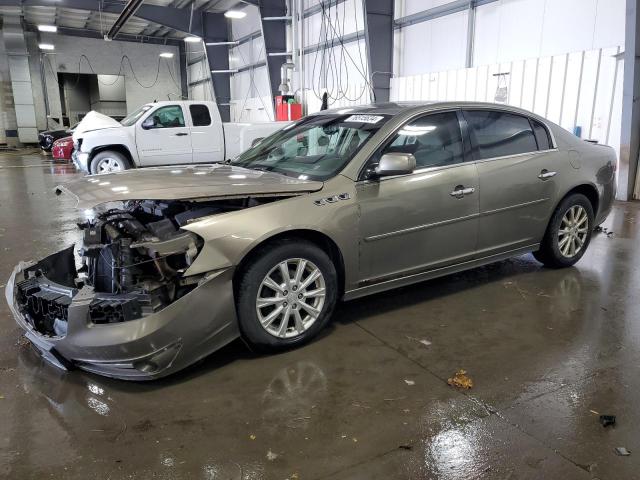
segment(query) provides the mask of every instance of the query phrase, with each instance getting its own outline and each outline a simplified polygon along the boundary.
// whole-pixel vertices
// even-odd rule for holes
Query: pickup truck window
[[[232,164],[251,169],[271,171],[302,179],[325,180],[335,176],[355,155],[369,139],[390,117],[383,115],[318,115],[306,118],[275,133],[244,153],[234,160]]]
[[[134,111],[124,118],[120,123],[124,126],[130,126],[136,123],[139,118],[147,111],[152,107],[149,105],[143,105],[143,106]]]
[[[178,105],[172,105],[159,108],[151,114],[153,121],[153,127],[149,128],[170,128],[185,127],[185,123],[182,108]]]
[[[189,108],[193,123],[193,127],[203,126],[207,126],[211,125],[211,118],[210,114],[209,109],[206,105],[196,104],[191,104]]]

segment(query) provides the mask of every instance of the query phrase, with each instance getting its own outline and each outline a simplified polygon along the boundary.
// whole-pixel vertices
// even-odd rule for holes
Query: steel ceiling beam
[[[138,9],[142,6],[143,0],[129,0],[125,6],[122,11],[109,30],[106,36],[107,39],[112,40],[117,36],[120,31],[125,25],[130,18],[136,13]]]

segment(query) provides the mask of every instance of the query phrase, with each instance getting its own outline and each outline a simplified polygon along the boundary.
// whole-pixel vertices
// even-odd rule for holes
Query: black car
[[[77,123],[68,129],[53,130],[49,130],[45,131],[39,133],[38,140],[40,146],[42,150],[47,152],[51,152],[52,147],[55,140],[71,135],[71,134],[77,125]]]

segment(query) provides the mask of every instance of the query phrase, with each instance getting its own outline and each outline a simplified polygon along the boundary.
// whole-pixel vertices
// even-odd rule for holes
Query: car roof
[[[313,114],[314,115],[358,114],[363,114],[394,115],[409,113],[422,110],[456,108],[487,108],[515,112],[534,117],[539,118],[539,116],[529,111],[508,105],[495,103],[483,102],[457,101],[409,101],[405,102],[397,102],[375,103],[363,105],[348,106],[321,111]]]

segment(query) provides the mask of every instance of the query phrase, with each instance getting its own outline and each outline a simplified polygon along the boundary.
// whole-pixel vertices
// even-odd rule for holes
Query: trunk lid
[[[259,171],[228,165],[217,164],[207,166],[159,167],[129,170],[115,173],[88,176],[55,188],[57,194],[67,193],[76,199],[78,208],[88,209],[104,203],[128,200],[168,200],[215,199],[251,196],[271,196],[297,194],[321,190],[323,182],[302,180],[271,172]]]

